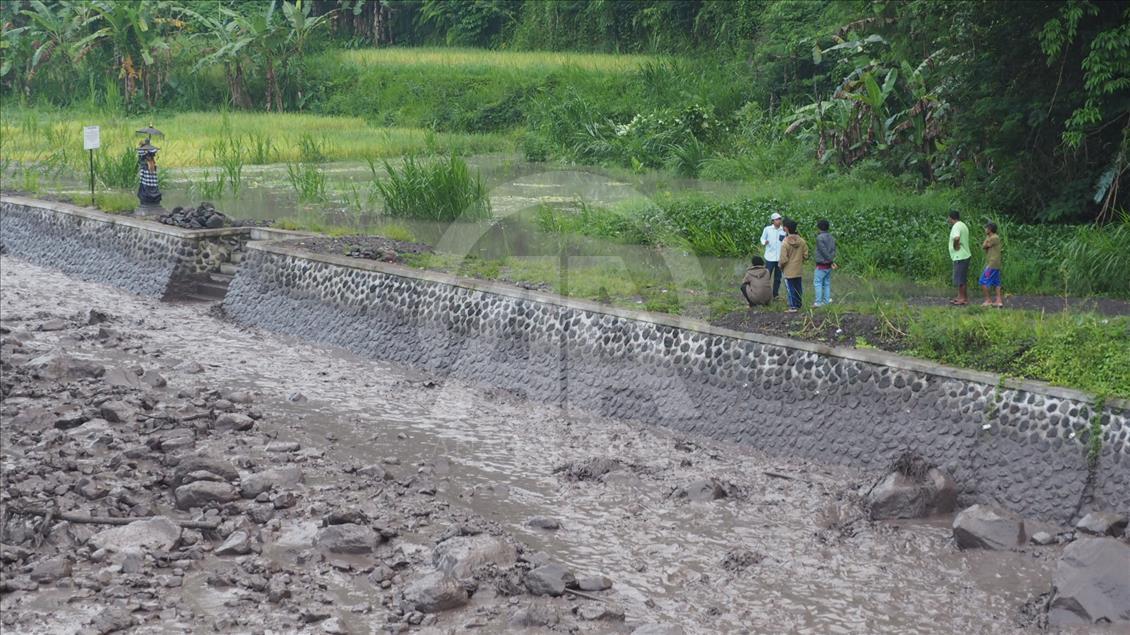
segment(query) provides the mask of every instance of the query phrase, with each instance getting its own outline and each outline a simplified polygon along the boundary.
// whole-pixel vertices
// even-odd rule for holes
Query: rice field
[[[235,143],[243,154],[243,161],[248,164],[376,159],[408,155],[449,153],[476,154],[514,151],[515,143],[512,137],[502,134],[441,133],[421,128],[378,127],[369,125],[362,118],[288,113],[194,112],[154,116],[119,116],[5,107],[0,115],[0,163],[50,163],[85,170],[87,155],[82,146],[83,126],[98,125],[101,129],[101,152],[120,153],[124,148],[136,146],[141,137],[133,131],[150,124],[166,133],[153,141],[160,149],[159,164],[166,168],[215,166],[223,162],[223,144]]]
[[[342,62],[365,66],[428,66],[466,69],[475,67],[496,69],[545,72],[569,68],[601,73],[620,74],[634,71],[647,62],[656,61],[659,57],[646,55],[537,51],[501,51],[481,49],[439,47],[425,48],[387,48],[348,50],[339,52],[339,58]]]

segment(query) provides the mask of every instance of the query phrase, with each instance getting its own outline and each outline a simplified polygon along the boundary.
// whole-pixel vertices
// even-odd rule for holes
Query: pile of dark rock
[[[1038,625],[1054,627],[1096,624],[1130,625],[1130,533],[1126,532],[1130,521],[1125,514],[1107,510],[1092,510],[1077,521],[1072,529],[1025,519],[1005,508],[986,504],[975,504],[958,512],[952,522],[954,543],[961,550],[1017,550],[1066,545],[1058,560],[1050,591],[1042,595],[1042,614],[1036,617]],[[864,497],[871,520],[920,518],[957,511],[958,488],[948,474],[915,453],[905,453],[896,460],[887,474]]]
[[[202,202],[199,206],[186,208],[179,206],[174,207],[171,212],[158,218],[161,223],[188,229],[214,229],[223,227],[231,224],[226,216],[220,212],[209,202]]]

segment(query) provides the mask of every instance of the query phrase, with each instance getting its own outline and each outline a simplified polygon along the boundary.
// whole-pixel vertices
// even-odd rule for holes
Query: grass
[[[878,317],[879,340],[897,343],[901,353],[946,364],[1052,383],[1100,394],[1130,398],[1130,316],[1109,317],[1091,313],[1046,313],[1011,309],[1005,311],[975,307],[959,311],[946,307],[913,306],[896,294],[860,289],[846,293],[839,287],[837,304],[821,310],[806,310],[796,322],[795,328],[780,335],[813,339],[819,331],[815,323],[827,319],[836,324],[853,314]],[[671,274],[665,275],[629,259],[571,257],[564,269],[558,256],[489,259],[430,253],[406,256],[406,263],[415,267],[541,288],[566,296],[599,302],[622,308],[653,311],[710,320],[742,309],[731,280],[709,269],[676,285]],[[857,336],[856,347],[875,348],[864,336]],[[775,305],[764,310],[782,312],[783,306]]]
[[[398,169],[385,162],[386,177],[375,184],[385,203],[385,213],[393,216],[414,218],[437,221],[476,220],[491,218],[491,211],[488,193],[481,176],[476,173],[472,174],[465,161],[453,155],[446,159],[428,162],[408,157]]]
[[[325,161],[361,160],[367,157],[382,158],[416,154],[469,154],[514,151],[517,142],[509,136],[501,134],[443,133],[417,128],[388,128],[371,126],[358,117],[279,113],[227,113],[225,118],[209,112],[179,113],[155,117],[151,115],[119,118],[73,111],[23,109],[5,103],[0,112],[0,136],[3,140],[2,155],[4,159],[22,162],[42,162],[47,158],[43,134],[49,130],[73,151],[67,154],[67,165],[73,170],[85,173],[86,153],[82,151],[82,128],[86,125],[100,125],[102,146],[95,154],[96,158],[132,151],[140,137],[133,132],[151,121],[167,135],[153,140],[161,149],[158,157],[159,167],[206,167],[216,164],[211,152],[216,144],[229,138],[224,122],[229,121],[231,136],[252,155],[251,164],[268,158],[276,162],[308,160],[312,147],[318,147]],[[133,176],[136,180],[136,159],[134,155]]]
[[[636,71],[641,65],[658,58],[645,55],[536,51],[500,51],[480,49],[443,47],[391,48],[347,50],[336,53],[342,63],[364,66],[403,67],[409,68],[427,66],[451,69],[485,68],[527,72],[536,71],[544,73],[564,68],[573,68],[592,72],[617,74]]]
[[[94,206],[101,211],[112,214],[125,214],[132,213],[137,207],[139,203],[136,193],[130,192],[112,191],[108,192],[95,192],[94,199]],[[89,193],[67,195],[66,198],[75,205],[90,206],[90,197]]]

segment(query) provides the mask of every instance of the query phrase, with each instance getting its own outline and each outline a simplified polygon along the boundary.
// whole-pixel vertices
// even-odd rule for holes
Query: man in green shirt
[[[950,210],[948,221],[951,226],[948,243],[949,254],[953,263],[953,284],[958,288],[958,296],[950,302],[954,305],[963,306],[968,304],[967,291],[967,279],[971,256],[968,227],[960,219],[960,213],[956,210]]]

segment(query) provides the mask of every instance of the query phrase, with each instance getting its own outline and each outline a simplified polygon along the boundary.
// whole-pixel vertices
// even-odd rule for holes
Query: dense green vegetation
[[[969,199],[1022,220],[1113,220],[1123,211],[1130,125],[1130,4],[1119,2],[1031,0],[1020,2],[901,0],[794,1],[790,0],[499,0],[305,1],[298,0],[82,2],[15,0],[0,7],[4,61],[0,73],[6,100],[135,111],[162,108],[204,110],[224,106],[271,111],[302,110],[363,116],[382,125],[421,126],[454,133],[526,129],[533,154],[643,166],[668,165],[692,175],[713,164],[712,175],[757,179],[768,164],[824,174],[875,164],[909,188],[956,187]],[[657,57],[567,67],[549,56],[520,53],[506,63],[476,63],[471,59],[340,50],[374,45],[427,43],[517,49],[581,49],[652,54]]]
[[[85,173],[85,155],[75,147],[83,124],[101,123],[103,144],[94,166],[105,209],[131,209],[124,193],[136,180],[133,130],[152,121],[168,134],[162,141],[162,167],[192,169],[192,197],[211,199],[244,190],[253,165],[282,164],[297,207],[280,226],[347,234],[346,222],[310,211],[320,205],[371,217],[373,230],[409,237],[403,219],[484,220],[492,216],[483,180],[458,158],[472,153],[522,153],[527,159],[595,166],[620,174],[658,174],[742,183],[738,196],[667,193],[613,205],[589,202],[538,209],[535,225],[567,247],[578,237],[611,238],[642,262],[675,254],[745,258],[771,211],[795,217],[810,240],[816,219],[828,218],[840,240],[841,281],[848,281],[849,299],[819,319],[838,319],[841,311],[881,316],[905,351],[940,361],[1126,395],[1130,326],[1124,318],[913,308],[888,296],[849,290],[860,281],[945,283],[949,265],[943,245],[946,211],[960,208],[975,235],[988,219],[1002,226],[1007,292],[1130,297],[1130,215],[1126,212],[1130,158],[1130,2],[1086,0],[474,0],[7,0],[0,4],[0,176],[6,189],[46,191],[61,172]],[[733,260],[686,280],[648,268],[596,265],[561,275],[559,258],[489,259],[422,255],[415,264],[535,286],[605,302],[712,319],[733,309]],[[328,162],[368,161],[372,183],[341,185]]]

